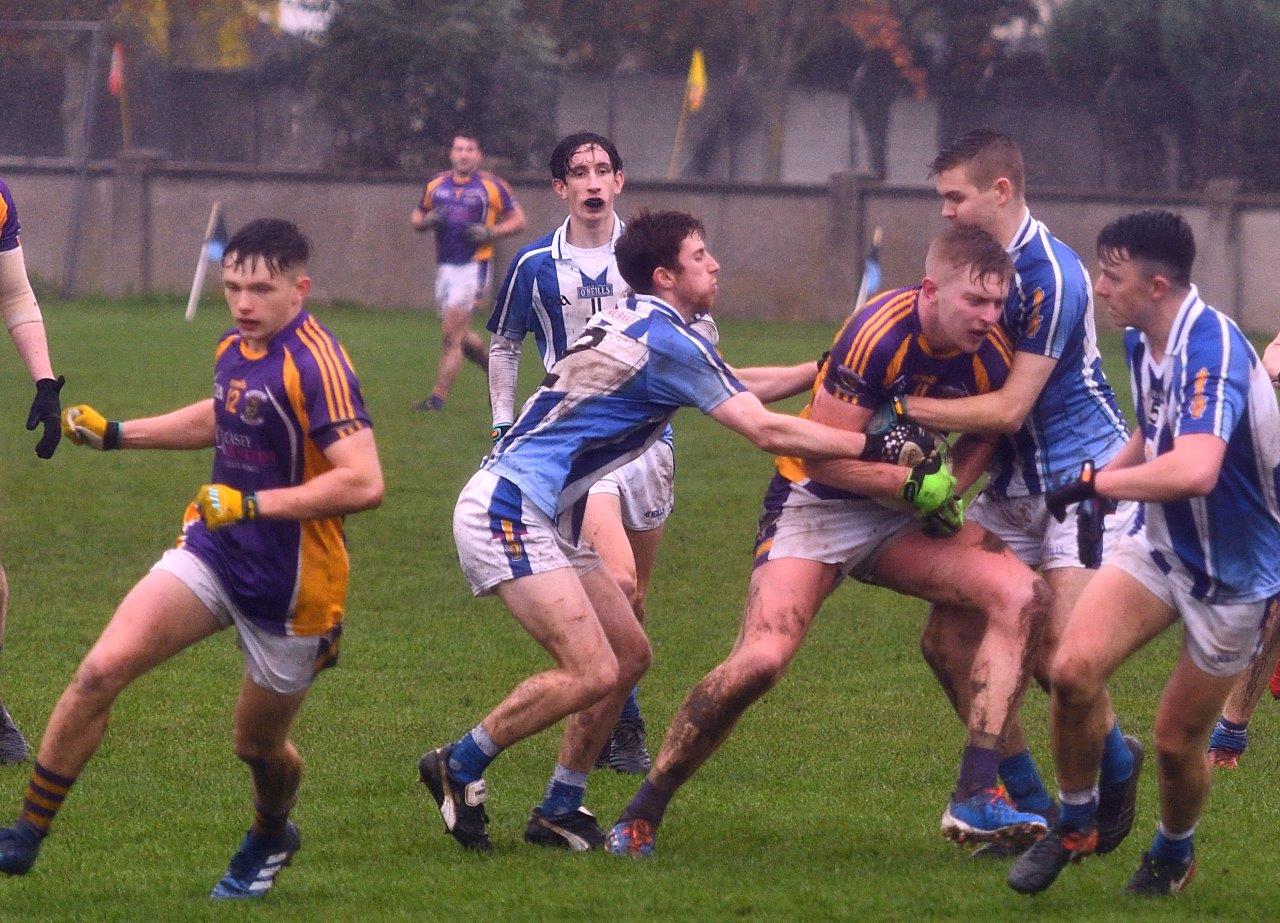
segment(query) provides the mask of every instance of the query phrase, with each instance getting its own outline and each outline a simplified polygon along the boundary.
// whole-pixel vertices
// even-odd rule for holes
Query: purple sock
[[[966,745],[963,754],[954,799],[961,802],[984,789],[996,787],[1000,755],[996,749]]]
[[[638,819],[647,820],[656,826],[660,824],[674,792],[664,792],[646,778],[638,792],[623,811],[618,821],[623,822]]]

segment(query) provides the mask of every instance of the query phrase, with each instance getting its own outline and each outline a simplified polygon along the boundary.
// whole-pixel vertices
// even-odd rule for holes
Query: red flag
[[[122,42],[117,41],[113,46],[108,77],[108,89],[113,96],[120,96],[124,88],[124,52]]]

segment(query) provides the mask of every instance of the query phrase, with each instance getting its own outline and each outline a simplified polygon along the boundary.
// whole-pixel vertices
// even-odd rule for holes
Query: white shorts
[[[606,475],[592,485],[588,494],[611,494],[619,497],[624,528],[631,531],[649,531],[662,525],[674,510],[675,494],[675,470],[674,453],[671,445],[660,439],[640,456]]]
[[[223,627],[235,627],[240,648],[244,654],[247,674],[256,685],[280,694],[291,694],[308,689],[320,671],[335,664],[338,660],[341,625],[322,635],[296,636],[272,634],[254,623],[240,612],[215,576],[198,556],[186,549],[174,548],[166,551],[151,570],[172,574],[188,588],[209,610]]]
[[[571,566],[581,576],[602,565],[602,559],[587,542],[572,543],[563,535],[555,522],[526,500],[515,484],[482,468],[468,482],[460,494],[454,510],[453,529],[461,566],[474,596],[488,595],[499,584],[516,578]]]
[[[1033,569],[1050,569],[1064,567],[1083,567],[1079,557],[1076,506],[1069,507],[1065,521],[1060,523],[1048,512],[1043,495],[1018,497],[998,497],[984,490],[966,510],[966,520],[975,522],[1004,541],[1021,561]],[[1131,501],[1119,502],[1116,512],[1106,516],[1103,546],[1104,561],[1119,541],[1131,531],[1140,504]]]
[[[1116,567],[1129,574],[1165,604],[1176,611],[1184,622],[1186,645],[1192,660],[1198,668],[1214,676],[1230,677],[1244,670],[1260,647],[1266,619],[1272,600],[1268,599],[1236,604],[1211,604],[1197,599],[1183,588],[1191,586],[1191,577],[1180,570],[1168,573],[1157,564],[1144,539],[1136,534],[1123,540],[1106,560],[1106,565]]]
[[[488,279],[488,262],[472,261],[464,264],[441,264],[437,267],[435,281],[435,296],[438,314],[442,317],[447,310],[463,310],[469,312],[475,308],[477,301],[487,293]]]
[[[903,532],[920,527],[916,516],[910,512],[894,510],[868,499],[852,499],[820,496],[825,492],[819,485],[800,486],[776,474],[767,489],[755,543],[753,569],[766,561],[782,558],[798,558],[839,566],[842,575],[869,582],[879,557],[890,540]]]

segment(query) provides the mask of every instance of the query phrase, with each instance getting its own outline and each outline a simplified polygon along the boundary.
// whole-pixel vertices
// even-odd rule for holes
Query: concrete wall
[[[277,215],[294,220],[313,238],[316,253],[313,266],[316,298],[348,300],[379,307],[430,307],[433,266],[431,239],[411,232],[407,218],[419,195],[418,179],[353,180],[326,174],[184,167],[141,158],[94,166],[87,181],[75,290],[113,295],[153,291],[183,295],[189,287],[211,202],[221,200],[232,228],[254,216]],[[887,286],[918,281],[928,240],[942,225],[935,196],[927,189],[866,184],[844,173],[822,187],[630,182],[619,204],[624,217],[641,207],[689,209],[706,221],[713,254],[722,262],[720,315],[786,319],[841,319],[849,310],[866,242],[873,227],[883,227],[882,257]],[[1280,299],[1274,254],[1280,251],[1280,199],[1215,197],[1213,202],[1186,196],[1154,199],[1045,191],[1033,194],[1033,211],[1092,266],[1094,235],[1111,218],[1140,207],[1165,206],[1185,213],[1196,233],[1199,250],[1196,277],[1205,297],[1255,331],[1280,330]],[[50,283],[61,284],[76,177],[65,163],[0,160],[0,172],[16,194],[31,271]],[[541,179],[516,180],[515,192],[529,215],[529,231],[500,245],[496,267],[502,271],[516,248],[563,221],[563,206]]]

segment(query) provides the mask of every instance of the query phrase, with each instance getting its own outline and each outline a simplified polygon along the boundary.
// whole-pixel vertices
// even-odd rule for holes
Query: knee
[[[1048,618],[1052,599],[1052,592],[1047,582],[1039,577],[1033,576],[1028,580],[1019,580],[997,593],[994,604],[988,612],[989,625],[999,628],[1020,638],[1038,640]]]
[[[619,654],[619,677],[617,686],[629,689],[637,683],[647,671],[652,661],[652,650],[648,640],[641,635],[639,641],[631,646],[624,652]]]
[[[1154,730],[1154,739],[1158,765],[1164,770],[1172,770],[1182,765],[1191,754],[1198,760],[1202,758],[1204,746],[1198,734],[1181,722],[1158,716]]]
[[[636,574],[634,568],[622,567],[609,567],[609,573],[620,589],[634,612],[638,604],[642,605],[643,598],[639,591]]]
[[[441,342],[443,350],[450,351],[461,348],[461,338],[459,334],[452,332],[443,332],[441,336]]]
[[[594,659],[587,670],[580,674],[578,678],[579,696],[581,700],[580,707],[586,707],[618,689],[624,672],[616,656],[610,651],[606,651],[604,655]]]
[[[946,666],[946,649],[943,641],[940,621],[931,615],[921,636],[919,646],[924,659],[936,675]]]
[[[790,659],[781,652],[768,648],[756,648],[737,652],[731,659],[731,671],[729,675],[729,684],[735,697],[740,698],[746,703],[752,702],[774,687],[784,674]]]
[[[120,664],[90,656],[84,660],[76,670],[69,688],[68,692],[81,702],[102,705],[110,704],[129,683],[132,674]]]
[[[1081,706],[1093,701],[1101,692],[1103,685],[1103,679],[1099,671],[1083,657],[1059,651],[1053,659],[1048,677],[1054,701],[1068,707]]]

